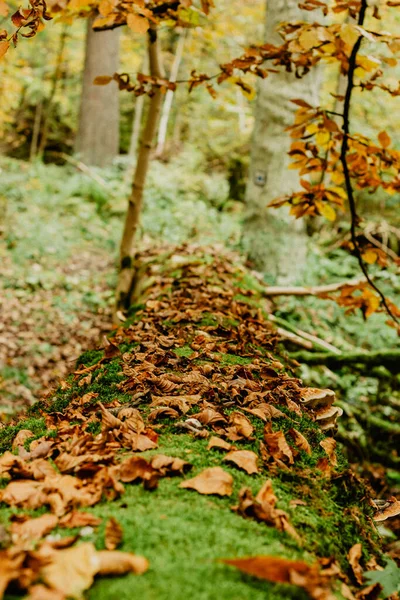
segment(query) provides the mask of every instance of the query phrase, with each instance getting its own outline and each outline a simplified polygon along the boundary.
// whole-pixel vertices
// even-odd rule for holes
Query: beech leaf
[[[194,490],[201,494],[213,494],[223,496],[230,496],[232,493],[233,483],[233,479],[231,475],[219,467],[211,467],[213,468],[208,468],[194,478],[182,482],[179,487]]]

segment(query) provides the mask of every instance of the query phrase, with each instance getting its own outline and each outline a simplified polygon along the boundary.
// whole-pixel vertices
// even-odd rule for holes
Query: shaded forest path
[[[381,554],[364,486],[350,470],[331,433],[340,414],[329,391],[302,387],[279,350],[276,333],[263,314],[262,300],[254,289],[251,275],[230,256],[219,251],[184,247],[142,254],[141,286],[125,327],[117,330],[104,350],[87,352],[80,357],[74,371],[51,397],[33,406],[26,417],[0,430],[0,472],[5,481],[0,493],[3,546],[2,563],[8,566],[0,583],[29,589],[31,600],[50,592],[59,600],[91,588],[88,598],[129,600],[134,594],[147,599],[183,598],[250,600],[294,598],[331,599],[337,590],[349,597],[363,584],[362,571],[375,568]],[[218,559],[260,555],[276,557],[264,559],[262,570],[266,582],[243,575]],[[106,577],[133,571],[141,577],[113,578]],[[106,575],[93,584],[95,574]],[[114,554],[116,547],[129,554]]]

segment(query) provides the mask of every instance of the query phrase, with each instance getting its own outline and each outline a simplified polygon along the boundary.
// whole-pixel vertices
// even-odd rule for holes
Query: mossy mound
[[[276,333],[264,317],[258,283],[232,257],[185,247],[143,255],[140,282],[134,305],[124,327],[117,330],[104,351],[90,351],[79,358],[75,373],[62,383],[54,397],[33,406],[28,415],[0,431],[1,450],[19,452],[25,464],[2,469],[15,482],[35,459],[35,450],[42,441],[53,441],[42,458],[60,475],[70,474],[88,494],[86,500],[71,498],[55,502],[44,496],[40,505],[12,501],[4,494],[0,517],[7,529],[14,514],[39,515],[50,508],[59,517],[80,506],[90,506],[90,511],[103,519],[98,529],[84,531],[56,528],[52,533],[78,534],[101,550],[105,543],[105,524],[111,516],[121,524],[124,535],[120,549],[147,556],[151,567],[145,575],[98,579],[88,593],[88,598],[128,600],[135,595],[150,600],[216,599],[251,600],[308,598],[306,592],[294,586],[257,580],[217,561],[221,558],[262,555],[305,560],[310,565],[323,558],[335,560],[343,581],[355,584],[346,556],[353,544],[362,543],[362,565],[380,554],[363,485],[351,472],[343,456],[318,425],[319,407],[307,408],[303,402],[304,388],[281,356]],[[120,474],[121,463],[131,456],[140,456],[150,464],[159,453],[185,460],[192,465],[190,473],[178,477],[164,476],[157,483],[143,475],[130,482]],[[242,503],[244,487],[255,496],[266,481],[270,479],[280,517],[273,522],[231,510]],[[230,496],[204,495],[178,486],[183,480],[191,478],[211,467],[220,467],[234,479]],[[208,446],[212,435],[239,449],[257,454],[257,472],[250,474],[225,460],[226,452]],[[19,430],[31,430],[33,437],[18,444],[14,440]],[[94,500],[93,484],[100,486],[100,495]],[[332,585],[340,598],[340,582]],[[3,491],[7,489],[8,479],[3,479]]]

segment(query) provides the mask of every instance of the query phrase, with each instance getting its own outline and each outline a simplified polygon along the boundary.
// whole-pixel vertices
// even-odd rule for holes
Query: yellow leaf
[[[382,62],[378,59],[374,57],[370,56],[358,56],[357,59],[357,67],[358,67],[357,71],[358,71],[360,67],[363,71],[370,72],[379,67],[381,63]]]
[[[0,16],[5,17],[7,16],[9,12],[9,8],[7,4],[2,0],[0,0]]]
[[[367,249],[362,255],[363,261],[369,264],[373,264],[377,261],[378,255],[373,249]]]
[[[317,145],[321,146],[325,146],[330,140],[330,133],[326,131],[320,131],[316,134],[315,139]]]
[[[0,41],[0,58],[2,58],[6,53],[10,45],[11,44],[7,41]]]
[[[344,182],[344,175],[342,171],[339,171],[337,170],[330,173],[330,177],[332,182],[338,184],[338,185]]]
[[[317,33],[315,30],[306,30],[301,33],[298,40],[300,44],[304,50],[309,50],[314,47],[321,44]]]
[[[339,33],[340,37],[348,46],[352,48],[360,35],[360,34],[355,25],[349,24],[343,24]]]
[[[145,33],[149,27],[149,23],[147,19],[131,12],[127,17],[127,24],[129,28],[133,31],[137,33]]]
[[[325,202],[316,202],[317,207],[320,214],[330,221],[334,221],[336,217],[336,213],[334,209],[329,203]]]

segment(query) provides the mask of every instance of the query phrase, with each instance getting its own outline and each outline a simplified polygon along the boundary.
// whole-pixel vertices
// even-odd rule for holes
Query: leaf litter
[[[90,542],[80,543],[80,535],[70,535],[64,545],[48,536],[55,528],[98,527],[98,518],[80,509],[93,506],[104,499],[112,502],[123,494],[126,485],[141,484],[145,490],[153,491],[164,477],[185,477],[192,465],[180,457],[155,453],[150,458],[139,455],[146,451],[158,452],[160,433],[168,427],[175,436],[188,431],[195,438],[209,438],[208,450],[224,452],[220,461],[248,474],[274,473],[278,469],[295,469],[301,451],[309,456],[323,448],[327,456],[327,478],[333,474],[337,466],[334,438],[325,438],[320,445],[291,426],[286,433],[275,425],[288,419],[288,410],[299,420],[303,415],[314,421],[325,431],[333,431],[339,411],[333,410],[334,394],[330,391],[304,387],[299,379],[285,372],[276,357],[278,338],[271,325],[251,302],[254,291],[236,287],[244,271],[212,249],[212,265],[203,259],[203,251],[184,247],[168,258],[171,264],[177,255],[182,273],[177,286],[176,277],[164,270],[154,251],[141,255],[143,278],[152,282],[139,302],[141,306],[128,326],[117,330],[113,338],[103,343],[103,357],[95,364],[79,366],[70,382],[61,382],[61,389],[72,390],[68,405],[61,411],[52,409],[51,399],[46,400],[40,410],[51,436],[30,440],[35,435],[28,429],[20,430],[13,440],[13,454],[7,451],[0,459],[0,475],[10,481],[0,492],[0,502],[26,510],[45,507],[50,512],[33,520],[23,514],[10,523],[11,545],[2,551],[6,572],[0,571],[0,598],[13,580],[34,599],[40,595],[56,600],[69,596],[77,597],[90,587],[96,575],[144,573],[149,565],[146,558],[115,550],[123,540],[123,531],[116,519],[108,519],[105,530],[105,551],[97,551]],[[301,546],[302,538],[290,522],[288,514],[278,507],[271,480],[267,479],[255,496],[250,488],[242,487],[238,493],[238,504],[231,509],[242,517],[254,519],[289,535]],[[185,494],[188,489],[207,495],[232,496],[236,478],[219,465],[201,470],[177,485]],[[289,571],[280,564],[278,572],[292,573],[284,578],[307,590],[313,599],[321,584],[321,600],[331,597],[324,591],[328,570],[324,577],[313,567]],[[107,366],[118,361],[121,378],[116,382],[114,399],[105,400],[90,388],[106,372]],[[263,429],[262,440],[258,445],[256,431],[260,425]],[[88,427],[97,423],[101,432],[93,433]],[[253,444],[254,450],[239,448],[244,443]],[[127,403],[117,399],[122,394],[131,398]],[[68,577],[61,569],[68,562]]]

